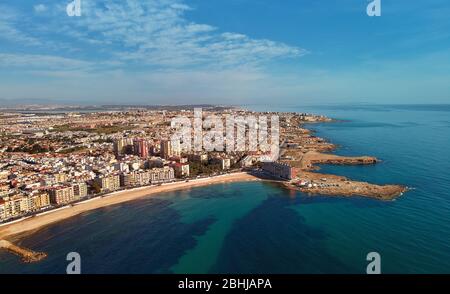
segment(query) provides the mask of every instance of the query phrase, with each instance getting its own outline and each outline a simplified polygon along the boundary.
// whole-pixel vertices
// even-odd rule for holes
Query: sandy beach
[[[125,202],[154,194],[177,190],[203,186],[214,184],[251,181],[259,181],[260,179],[247,173],[241,172],[237,173],[229,174],[208,178],[192,180],[188,182],[180,182],[164,184],[160,186],[143,187],[129,190],[112,193],[101,198],[96,198],[79,203],[71,207],[56,210],[29,218],[0,227],[0,240],[16,235],[33,232],[43,227],[85,212],[108,206]]]

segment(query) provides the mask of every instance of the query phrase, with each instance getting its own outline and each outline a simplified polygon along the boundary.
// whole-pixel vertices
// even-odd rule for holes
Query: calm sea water
[[[354,167],[322,166],[324,172],[341,174],[356,179],[379,183],[400,183],[414,188],[396,201],[386,202],[360,198],[309,197],[298,192],[287,191],[276,185],[265,183],[232,183],[167,193],[86,213],[46,228],[20,241],[21,245],[49,253],[49,257],[39,264],[22,264],[17,257],[0,251],[0,273],[65,273],[67,253],[73,251],[81,253],[83,273],[365,273],[367,253],[375,251],[381,254],[382,273],[450,273],[450,164],[448,152],[450,148],[450,105],[425,106],[337,106],[315,107],[251,107],[260,110],[303,111],[325,114],[345,121],[335,123],[311,125],[318,135],[340,145],[337,154],[354,155],[374,155],[384,161],[376,166]]]

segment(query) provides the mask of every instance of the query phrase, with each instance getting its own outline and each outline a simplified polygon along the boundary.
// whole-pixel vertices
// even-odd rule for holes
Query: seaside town
[[[193,106],[184,107],[151,108],[126,107],[112,110],[80,111],[74,110],[29,109],[2,111],[0,117],[0,247],[22,257],[23,262],[36,262],[46,257],[46,253],[33,251],[19,247],[7,240],[11,236],[32,231],[41,227],[86,211],[131,200],[155,193],[219,183],[242,181],[268,181],[290,190],[300,191],[307,195],[356,196],[390,200],[399,196],[408,189],[400,185],[380,185],[350,180],[342,176],[317,173],[320,164],[372,165],[380,161],[373,157],[343,157],[331,153],[336,147],[303,126],[307,124],[332,122],[332,119],[319,115],[299,113],[256,112],[236,108],[208,106],[204,107],[199,118]],[[181,148],[181,138],[173,137],[178,130],[173,124],[174,118],[185,117],[189,121],[200,120],[202,133],[211,131],[211,127],[202,123],[213,116],[223,123],[229,116],[239,118],[276,117],[278,131],[275,141],[278,152],[275,159],[268,150],[244,148],[218,149],[197,151]],[[239,125],[232,125],[232,136],[224,139],[237,145],[248,146],[255,133],[255,124],[251,129],[248,122],[238,137]],[[262,124],[255,134],[261,137]]]
[[[326,176],[312,172],[315,163],[350,164],[373,164],[378,160],[370,157],[347,158],[319,152],[332,151],[336,146],[314,135],[309,130],[299,127],[304,123],[327,122],[332,121],[324,116],[294,113],[257,113],[240,109],[211,107],[204,110],[203,117],[214,115],[218,117],[229,115],[244,117],[254,115],[278,115],[280,120],[281,156],[278,161],[267,160],[267,154],[261,151],[209,152],[186,152],[170,140],[172,134],[171,121],[175,116],[193,116],[193,108],[164,110],[130,109],[117,111],[48,113],[44,112],[5,112],[1,113],[0,132],[0,221],[5,222],[68,205],[117,191],[146,186],[158,186],[166,183],[210,177],[242,171],[249,171],[258,176],[286,182],[288,187],[307,192],[335,195],[390,196],[399,194],[400,186],[380,186],[350,181],[342,177],[331,175]]]
[[[5,113],[1,114],[0,135],[0,221],[6,221],[52,209],[116,191],[145,186],[212,176],[238,171],[244,168],[251,168],[264,154],[256,152],[184,152],[170,140],[171,132],[170,123],[172,118],[187,114],[189,110],[181,109],[176,111],[156,110],[134,110],[111,112],[43,114],[27,113]],[[254,113],[241,110],[225,109],[218,111],[205,111],[204,116],[213,114],[220,116],[227,114],[246,116]],[[304,114],[298,117],[304,121],[316,121],[326,118]],[[281,177],[291,178],[282,171],[267,165],[268,170],[272,168],[272,173]],[[283,126],[289,126],[283,113]]]

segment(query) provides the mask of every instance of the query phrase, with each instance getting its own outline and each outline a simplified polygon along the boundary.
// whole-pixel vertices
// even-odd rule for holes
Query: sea
[[[335,154],[356,156],[367,155],[379,157],[383,162],[372,166],[321,166],[322,172],[343,175],[353,179],[381,184],[403,184],[411,189],[395,201],[382,201],[359,197],[339,197],[313,196],[287,190],[274,183],[253,182],[221,184],[165,193],[84,213],[44,228],[17,241],[19,245],[48,253],[48,258],[36,264],[23,264],[18,257],[0,250],[0,273],[66,273],[68,252],[77,252],[81,257],[81,273],[155,273],[242,273],[251,274],[306,273],[310,274],[347,273],[365,274],[369,262],[366,256],[373,251],[379,254],[381,273],[450,273],[450,105],[371,105],[269,106],[254,105],[246,107],[256,110],[307,112],[326,115],[338,120],[334,122],[306,125],[318,136],[338,145]]]

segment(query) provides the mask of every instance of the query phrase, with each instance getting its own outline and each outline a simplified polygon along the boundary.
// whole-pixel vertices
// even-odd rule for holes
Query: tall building
[[[177,157],[181,156],[181,146],[179,142],[176,142],[174,145],[171,140],[162,140],[160,146],[160,153],[162,158],[168,159],[172,157],[177,156]]]
[[[5,203],[6,201],[1,198],[0,199],[0,220],[3,220],[7,218],[6,215],[6,207]]]
[[[150,171],[137,171],[129,173],[123,174],[120,176],[120,180],[121,186],[127,187],[136,186],[148,185],[150,182]]]
[[[74,197],[77,199],[83,198],[87,196],[88,192],[87,184],[83,182],[79,182],[72,185],[74,192]]]
[[[29,209],[32,211],[36,211],[46,207],[50,206],[51,202],[50,203],[50,198],[49,194],[45,192],[43,192],[33,195],[31,195],[28,197],[29,201]]]
[[[172,180],[175,178],[175,174],[174,169],[166,166],[167,167],[161,168],[155,168],[151,170],[150,171],[150,179],[151,183],[159,183]]]
[[[172,145],[172,156],[179,157],[181,156],[181,150],[182,152],[181,147],[180,140],[176,140]]]
[[[75,200],[74,194],[74,190],[72,186],[57,186],[59,187],[54,187],[49,190],[50,199],[50,203],[58,205],[62,204],[69,203]]]
[[[28,212],[36,211],[46,207],[50,206],[50,199],[49,194],[44,192],[27,196],[23,195],[15,195],[10,197],[0,198],[0,220],[3,220],[22,215]]]
[[[117,140],[115,140],[113,146],[115,155],[118,157],[124,154],[128,146],[132,146],[133,144],[133,140],[129,138],[121,138]]]
[[[145,140],[140,138],[136,138],[133,142],[134,149],[134,153],[142,158],[147,158],[149,155],[149,149],[148,142]]]
[[[170,140],[162,140],[160,144],[160,153],[162,158],[169,159],[171,156],[172,158],[172,145]]]
[[[262,162],[262,169],[270,174],[275,177],[284,179],[289,180],[294,179],[297,175],[297,169],[296,169],[292,167],[288,164],[280,162],[273,162],[269,161],[271,162]]]
[[[14,217],[19,216],[29,210],[28,201],[28,199],[22,195],[18,194],[18,195],[11,196],[3,198],[2,202],[0,202],[0,217],[2,217],[2,219],[6,219]]]
[[[120,176],[118,175],[109,175],[107,176],[100,176],[94,179],[99,185],[100,187],[102,192],[113,191],[117,191],[120,187]]]

